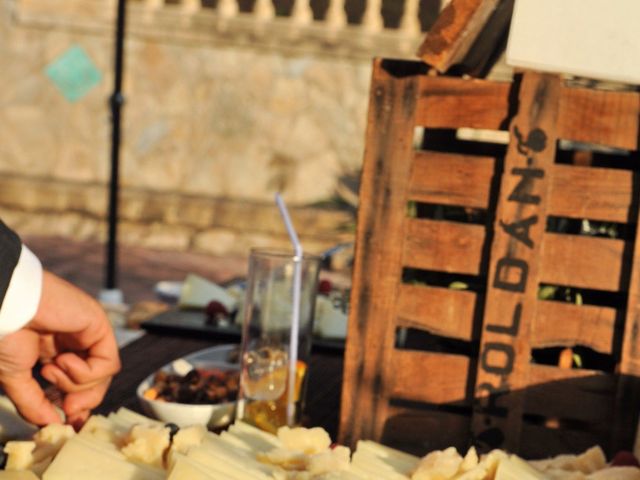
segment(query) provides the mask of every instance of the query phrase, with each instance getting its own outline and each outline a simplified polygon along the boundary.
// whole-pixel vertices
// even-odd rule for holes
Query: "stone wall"
[[[317,49],[293,37],[288,42],[301,48],[278,48],[267,41],[247,43],[245,31],[236,43],[228,31],[223,37],[205,28],[207,19],[182,21],[176,16],[147,17],[132,4],[126,48],[125,102],[121,172],[122,241],[162,248],[208,251],[214,253],[244,253],[251,245],[282,244],[287,240],[273,204],[273,193],[282,190],[305,241],[316,250],[351,239],[355,220],[352,210],[316,206],[333,204],[343,179],[357,177],[362,157],[371,57],[364,49],[350,51],[321,42]],[[106,0],[83,2],[76,0],[4,0],[0,5],[0,103],[0,215],[21,233],[70,235],[80,238],[104,239],[110,140],[110,114],[107,103],[112,88],[113,2]],[[69,99],[51,79],[51,67],[75,48],[92,64],[99,77],[79,98]]]

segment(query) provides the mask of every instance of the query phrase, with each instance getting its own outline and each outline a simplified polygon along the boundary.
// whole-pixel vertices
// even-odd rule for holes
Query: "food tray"
[[[175,308],[162,313],[145,322],[142,323],[142,328],[153,333],[159,333],[197,336],[219,340],[224,340],[239,341],[241,334],[241,329],[239,325],[232,324],[227,326],[215,325],[208,325],[206,322],[206,316],[204,312],[197,310],[186,310]],[[312,340],[312,347],[314,350],[319,349],[340,350],[344,350],[344,339],[340,339],[326,338],[314,336]]]

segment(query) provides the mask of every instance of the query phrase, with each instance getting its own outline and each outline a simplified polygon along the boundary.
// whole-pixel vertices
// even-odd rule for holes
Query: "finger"
[[[39,355],[41,363],[48,363],[54,358],[57,353],[55,343],[54,336],[50,334],[40,334],[39,337]]]
[[[46,397],[42,389],[29,372],[24,372],[26,373],[2,379],[2,384],[5,392],[13,402],[21,416],[28,421],[37,425],[46,425],[52,423],[61,423],[62,419],[51,402]]]
[[[72,426],[76,432],[80,430],[89,417],[90,413],[90,410],[86,410],[70,416],[67,416],[66,421],[67,424]]]
[[[77,383],[67,375],[65,371],[61,369],[55,364],[51,363],[43,366],[41,370],[41,375],[48,381],[60,390],[66,393],[81,391],[92,387],[104,381],[107,377],[98,379],[85,383]]]
[[[69,420],[83,416],[99,405],[104,397],[111,381],[105,381],[85,390],[67,394],[63,402],[63,410]]]
[[[102,357],[92,356],[93,352],[89,352],[90,357],[82,358],[74,352],[68,352],[58,355],[53,362],[76,384],[89,384],[112,376],[119,371],[120,365],[119,359],[116,352],[115,357]]]

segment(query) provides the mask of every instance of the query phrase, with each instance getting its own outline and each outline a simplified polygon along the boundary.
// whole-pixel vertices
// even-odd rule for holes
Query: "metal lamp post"
[[[114,84],[114,89],[109,101],[112,119],[111,165],[109,189],[108,218],[108,235],[106,253],[105,288],[100,294],[101,301],[113,303],[123,303],[122,293],[117,286],[117,237],[118,215],[120,146],[121,140],[121,113],[124,102],[124,97],[122,93],[122,84],[124,61],[124,46],[126,15],[126,0],[118,0],[117,7],[115,39]]]

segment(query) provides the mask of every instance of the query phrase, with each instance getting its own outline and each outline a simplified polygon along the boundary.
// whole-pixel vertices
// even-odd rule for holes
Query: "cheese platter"
[[[323,428],[282,427],[273,435],[238,420],[221,433],[209,432],[203,425],[192,425],[177,429],[124,408],[106,415],[93,415],[78,432],[66,425],[49,425],[38,430],[28,439],[8,441],[4,447],[6,465],[0,472],[0,480],[84,480],[88,478],[99,480],[204,480],[221,479],[244,480],[547,480],[563,479],[584,480],[638,480],[640,476],[637,459],[627,463],[608,462],[602,450],[596,446],[576,455],[562,455],[538,461],[528,461],[502,450],[495,450],[480,455],[473,446],[463,455],[453,447],[430,452],[421,458],[368,440],[359,440],[353,450],[334,443]]]

